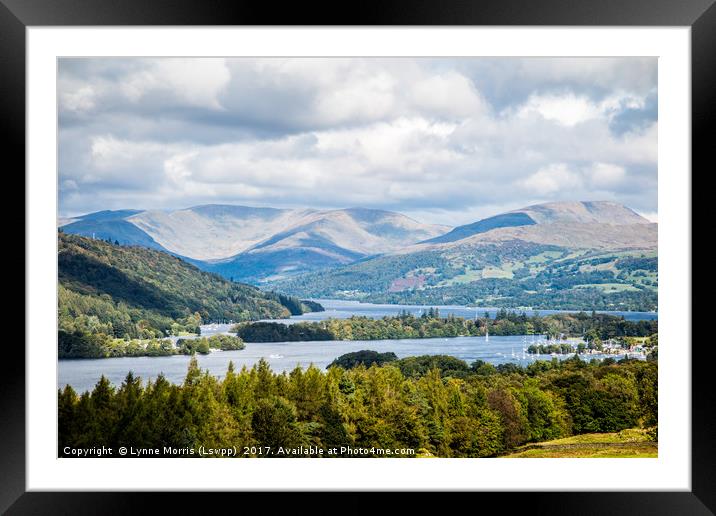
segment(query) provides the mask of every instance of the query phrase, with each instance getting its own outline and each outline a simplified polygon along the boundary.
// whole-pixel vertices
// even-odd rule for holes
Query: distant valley
[[[623,205],[598,200],[594,202],[558,202],[535,205],[492,216],[466,225],[454,227],[421,223],[399,213],[361,208],[330,210],[260,208],[226,205],[207,205],[172,211],[146,210],[105,211],[60,221],[62,231],[129,245],[137,245],[169,252],[203,269],[231,279],[301,297],[354,299],[375,302],[430,304],[469,304],[516,307],[616,310],[655,310],[657,306],[657,226]]]

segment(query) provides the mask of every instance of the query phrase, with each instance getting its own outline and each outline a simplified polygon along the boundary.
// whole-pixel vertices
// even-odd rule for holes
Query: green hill
[[[102,333],[108,336],[138,338],[162,337],[170,333],[195,332],[199,324],[210,321],[241,321],[288,317],[290,312],[280,299],[296,301],[290,298],[262,292],[248,285],[230,282],[215,274],[204,272],[180,259],[166,253],[137,246],[118,246],[106,242],[60,232],[58,239],[58,283],[59,331],[97,334]]]
[[[658,283],[657,252],[651,249],[591,249],[549,245],[515,239],[501,242],[492,241],[428,247],[417,245],[411,253],[386,255],[364,260],[339,268],[314,272],[268,283],[268,287],[296,296],[314,298],[334,298],[383,303],[438,305],[447,304],[470,304],[513,308],[532,307],[539,309],[601,310],[656,310],[658,301],[657,288]]]

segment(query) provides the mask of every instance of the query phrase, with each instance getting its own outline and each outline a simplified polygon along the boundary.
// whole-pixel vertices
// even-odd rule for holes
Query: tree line
[[[330,318],[322,321],[289,324],[267,322],[243,323],[235,326],[233,330],[245,342],[270,342],[332,340],[367,340],[435,338],[466,336],[483,336],[487,334],[499,336],[522,335],[545,335],[551,338],[562,336],[567,337],[583,337],[590,341],[596,338],[604,340],[612,338],[645,337],[658,332],[658,321],[628,321],[621,317],[608,314],[587,313],[555,314],[543,316],[500,310],[493,319],[488,314],[472,319],[451,316],[441,317],[438,308],[431,308],[419,316],[404,312],[398,315],[375,319],[359,316],[343,319]]]
[[[232,335],[214,335],[205,337],[178,339],[175,347],[170,339],[160,339],[156,338],[146,339],[123,339],[111,337],[103,333],[69,332],[59,330],[58,335],[58,355],[59,359],[78,358],[105,358],[150,356],[191,355],[195,353],[208,354],[212,349],[227,350],[239,350],[244,349],[245,345],[241,339]]]
[[[223,380],[201,371],[193,357],[183,384],[173,385],[162,376],[145,384],[130,372],[118,388],[102,377],[93,390],[78,395],[69,385],[58,392],[59,426],[59,456],[65,456],[69,448],[134,446],[159,449],[163,455],[172,456],[171,449],[199,450],[201,446],[217,448],[235,447],[249,452],[238,456],[259,456],[258,447],[270,450],[302,446],[343,447],[413,448],[418,456],[459,457],[495,457],[523,444],[591,432],[612,432],[634,427],[654,427],[657,422],[657,362],[630,361],[602,364],[573,358],[563,361],[538,361],[524,368],[511,364],[498,368],[478,361],[470,366],[452,357],[412,357],[369,367],[359,363],[349,369],[336,365],[324,372],[313,366],[279,374],[272,372],[266,360],[237,372],[231,363]]]

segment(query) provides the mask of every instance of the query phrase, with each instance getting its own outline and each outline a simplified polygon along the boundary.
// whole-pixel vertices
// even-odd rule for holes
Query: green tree
[[[289,448],[301,445],[304,440],[297,423],[295,408],[288,400],[277,397],[260,399],[251,419],[251,424],[255,440],[262,446],[270,447],[275,453],[279,447]]]

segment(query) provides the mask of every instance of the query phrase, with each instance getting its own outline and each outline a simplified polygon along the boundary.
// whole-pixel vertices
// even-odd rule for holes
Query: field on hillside
[[[509,242],[443,250],[431,250],[404,254],[380,256],[334,269],[300,275],[263,285],[267,288],[306,298],[337,298],[379,303],[414,304],[455,304],[506,307],[510,308],[531,307],[537,309],[631,310],[643,311],[656,310],[658,298],[658,262],[656,252],[651,250],[609,251],[574,251],[570,249],[523,242]]]
[[[658,458],[658,443],[652,440],[645,429],[629,429],[614,433],[599,433],[585,434],[544,442],[525,445],[505,457],[510,458]]]

